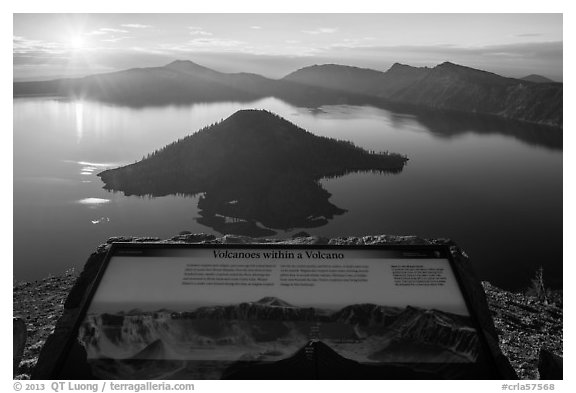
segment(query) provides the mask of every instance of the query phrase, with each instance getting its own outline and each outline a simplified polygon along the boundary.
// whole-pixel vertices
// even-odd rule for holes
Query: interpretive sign
[[[115,243],[110,251],[81,314],[72,339],[54,377],[60,378],[145,379],[310,379],[465,379],[499,378],[498,371],[453,265],[448,248],[441,246],[403,246],[353,247],[262,245],[145,245]]]

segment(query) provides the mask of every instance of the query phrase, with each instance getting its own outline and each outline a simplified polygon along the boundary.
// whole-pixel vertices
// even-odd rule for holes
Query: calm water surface
[[[364,148],[404,153],[411,159],[401,174],[393,175],[359,173],[321,182],[332,195],[330,202],[347,211],[320,228],[306,229],[310,234],[330,237],[372,234],[411,234],[427,237],[448,237],[460,244],[471,257],[478,275],[498,285],[513,289],[525,286],[538,266],[544,266],[545,279],[555,287],[562,287],[562,157],[561,134],[550,137],[546,130],[479,123],[472,121],[421,118],[371,107],[329,106],[314,110],[295,107],[273,98],[247,103],[217,103],[135,109],[92,102],[44,99],[14,99],[14,279],[29,280],[63,272],[70,267],[80,268],[90,253],[110,236],[123,235],[170,237],[183,230],[214,233],[212,229],[198,223],[197,197],[170,196],[155,198],[128,197],[105,191],[97,173],[107,168],[133,162],[150,152],[244,108],[268,109],[316,134],[349,140]],[[278,231],[278,237],[287,237],[300,229],[289,232]]]

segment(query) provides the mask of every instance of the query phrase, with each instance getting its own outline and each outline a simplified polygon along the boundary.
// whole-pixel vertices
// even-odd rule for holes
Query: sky
[[[375,69],[385,71],[395,62],[417,66],[432,66],[448,61],[513,77],[520,77],[536,73],[562,82],[562,14],[14,14],[13,41],[14,80],[29,80],[86,75],[139,67],[161,66],[177,59],[186,59],[223,72],[253,72],[277,79],[299,68],[314,64],[335,63]]]

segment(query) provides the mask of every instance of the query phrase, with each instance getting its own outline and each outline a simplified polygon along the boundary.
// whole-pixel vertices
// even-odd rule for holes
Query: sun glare
[[[85,42],[83,38],[79,36],[74,36],[76,37],[72,37],[69,41],[69,43],[72,49],[81,49],[85,46]]]

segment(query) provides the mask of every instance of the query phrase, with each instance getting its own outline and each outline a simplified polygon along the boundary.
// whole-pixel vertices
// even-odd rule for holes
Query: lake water
[[[297,108],[275,98],[269,98],[249,103],[218,103],[142,108],[120,107],[94,102],[44,98],[14,99],[14,279],[33,280],[71,268],[80,269],[90,253],[110,236],[125,235],[171,237],[183,230],[219,234],[198,223],[198,197],[171,196],[154,198],[129,197],[106,191],[96,173],[107,168],[136,161],[146,154],[244,108],[267,109],[318,135],[350,140],[362,147],[406,154],[410,160],[402,172],[396,175],[359,173],[320,182],[332,195],[330,202],[347,211],[324,226],[306,230],[309,234],[329,237],[374,234],[398,234],[453,238],[469,254],[480,278],[510,289],[525,287],[538,267],[543,266],[546,283],[555,287],[562,287],[562,132],[530,126],[447,116],[401,114],[367,106],[328,106],[317,109]],[[279,231],[277,237],[289,237],[299,228],[289,232]]]

